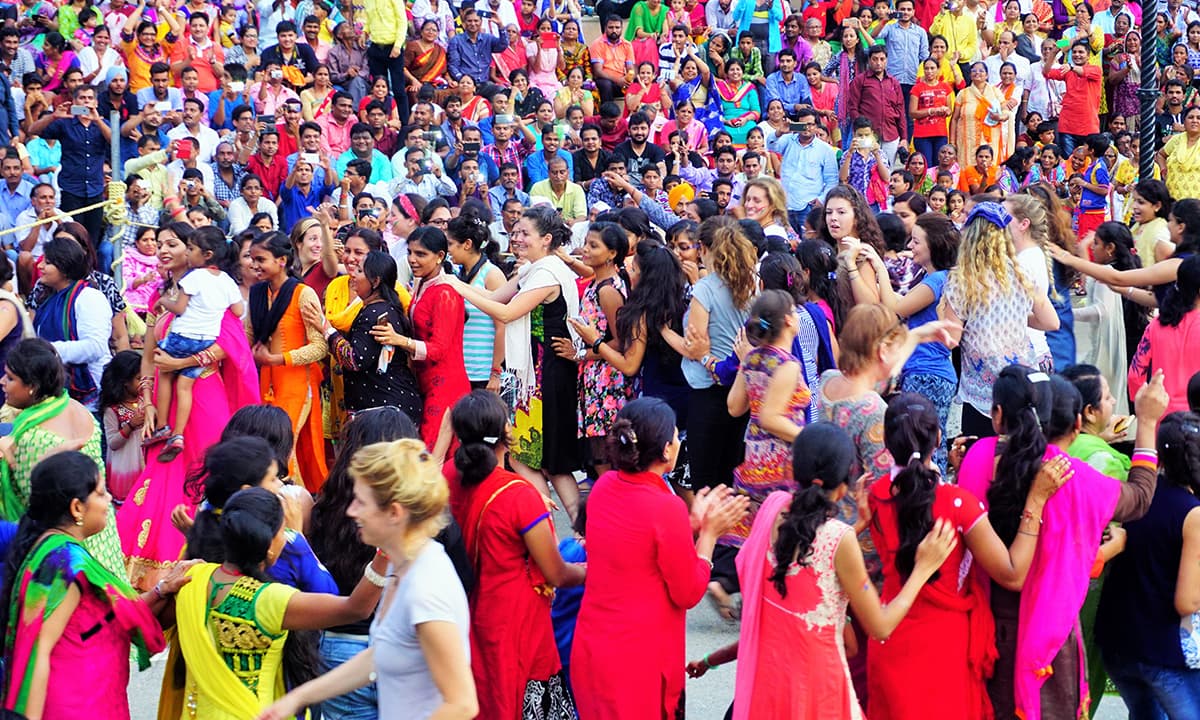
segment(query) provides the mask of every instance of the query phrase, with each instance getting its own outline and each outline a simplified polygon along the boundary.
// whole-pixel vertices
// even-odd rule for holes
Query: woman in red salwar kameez
[[[551,605],[556,587],[572,587],[584,583],[585,566],[565,563],[557,548],[553,520],[541,493],[524,478],[503,468],[507,449],[508,408],[496,393],[477,389],[457,403],[451,413],[451,425],[461,448],[443,470],[451,488],[451,506],[476,578],[470,601],[472,667],[479,701],[479,717],[500,720],[560,720],[574,716],[574,706],[563,673],[551,620]]]
[[[885,415],[885,443],[893,458],[907,458],[906,465],[892,468],[890,482],[877,482],[870,491],[869,502],[872,511],[871,534],[883,564],[884,581],[882,598],[891,603],[910,574],[917,543],[938,518],[948,521],[962,540],[942,564],[938,574],[925,585],[906,618],[885,642],[872,642],[867,652],[869,720],[902,720],[935,717],[980,720],[993,716],[985,685],[996,658],[994,624],[988,600],[970,572],[973,560],[1000,585],[1019,591],[1029,570],[1037,544],[1038,524],[1025,522],[1011,547],[1007,549],[990,524],[984,504],[967,490],[941,482],[941,476],[931,456],[941,440],[936,407],[922,395],[904,393],[891,400]],[[1045,503],[1065,478],[1066,462],[1045,464],[1028,493],[1024,511],[1039,519]]]
[[[417,228],[408,238],[408,261],[416,283],[410,308],[414,337],[399,336],[390,325],[376,326],[371,335],[379,342],[403,348],[414,357],[414,367],[424,402],[420,432],[428,448],[434,449],[445,413],[461,398],[470,392],[471,387],[466,373],[463,354],[463,335],[466,313],[463,298],[446,281],[445,264],[448,253],[446,235],[435,226]]]
[[[711,554],[716,540],[747,513],[748,499],[732,497],[725,487],[698,492],[692,506],[692,523],[683,500],[676,496],[663,478],[673,470],[679,450],[674,411],[660,398],[639,398],[623,406],[608,436],[611,463],[618,469],[601,476],[591,493],[587,508],[588,581],[576,627],[571,662],[571,678],[580,720],[658,720],[681,717],[684,684],[686,612],[704,597],[711,570]],[[700,532],[693,542],[693,527]]]

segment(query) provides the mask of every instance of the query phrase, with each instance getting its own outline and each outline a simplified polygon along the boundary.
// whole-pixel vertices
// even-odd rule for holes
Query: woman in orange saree
[[[977,62],[970,67],[970,85],[960,92],[956,99],[950,126],[950,142],[955,145],[960,158],[974,159],[978,147],[986,144],[995,149],[1000,147],[1004,121],[1011,112],[1005,109],[1004,98],[996,88],[988,83],[988,72],[985,63]]]
[[[287,274],[292,261],[292,247],[287,236],[279,232],[270,232],[251,244],[251,261],[260,281],[251,288],[249,306],[249,329],[255,362],[259,366],[262,402],[283,408],[291,419],[296,440],[293,477],[300,479],[310,492],[317,493],[327,474],[324,446],[320,393],[321,371],[320,361],[327,355],[327,344],[322,334],[323,314],[316,292]]]
[[[404,71],[410,85],[409,90],[413,97],[423,84],[430,84],[441,87],[447,84],[448,58],[447,52],[437,41],[439,27],[436,20],[428,19],[422,25],[419,38],[409,43],[405,49]]]

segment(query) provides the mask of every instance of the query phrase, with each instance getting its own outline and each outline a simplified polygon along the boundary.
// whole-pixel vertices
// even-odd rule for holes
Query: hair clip
[[[827,273],[827,275],[828,279],[832,281],[836,281],[837,277],[837,275],[836,271],[832,271]]]
[[[495,445],[499,442],[499,437],[493,436],[486,436],[481,438],[482,442],[489,445]]]
[[[811,482],[812,486],[822,487],[823,489],[824,485],[823,481],[819,478],[815,478]]]
[[[771,321],[764,317],[760,317],[758,320],[758,324],[760,328],[764,331],[769,331],[771,328]]]
[[[909,460],[910,463],[915,460],[922,460],[922,453],[918,450],[914,450],[912,454],[910,455]]]
[[[618,439],[622,445],[635,445],[637,442],[637,436],[635,431],[631,428],[621,434]]]
[[[1031,372],[1025,377],[1032,383],[1048,382],[1050,378],[1045,372]]]

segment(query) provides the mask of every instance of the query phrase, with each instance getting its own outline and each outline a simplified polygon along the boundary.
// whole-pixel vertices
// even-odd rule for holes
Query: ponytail
[[[939,472],[929,466],[929,460],[937,446],[940,432],[937,411],[925,397],[912,393],[904,393],[897,396],[889,403],[885,416],[885,445],[901,469],[892,480],[892,497],[896,508],[899,531],[899,543],[895,559],[896,570],[903,579],[910,576],[914,568],[917,547],[934,525],[932,510],[940,477]]]

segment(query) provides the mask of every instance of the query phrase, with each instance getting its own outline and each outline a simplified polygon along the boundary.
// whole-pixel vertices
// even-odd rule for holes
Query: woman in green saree
[[[8,405],[19,410],[10,435],[0,439],[0,516],[15,523],[27,511],[30,495],[30,477],[35,466],[44,458],[58,452],[73,450],[81,451],[102,467],[100,426],[93,415],[80,403],[70,398],[65,388],[66,378],[64,365],[51,343],[39,338],[28,338],[18,343],[7,356],[4,375],[0,382],[4,389]],[[104,528],[84,540],[84,545],[94,557],[119,579],[128,579],[115,522],[115,514],[110,505]]]

